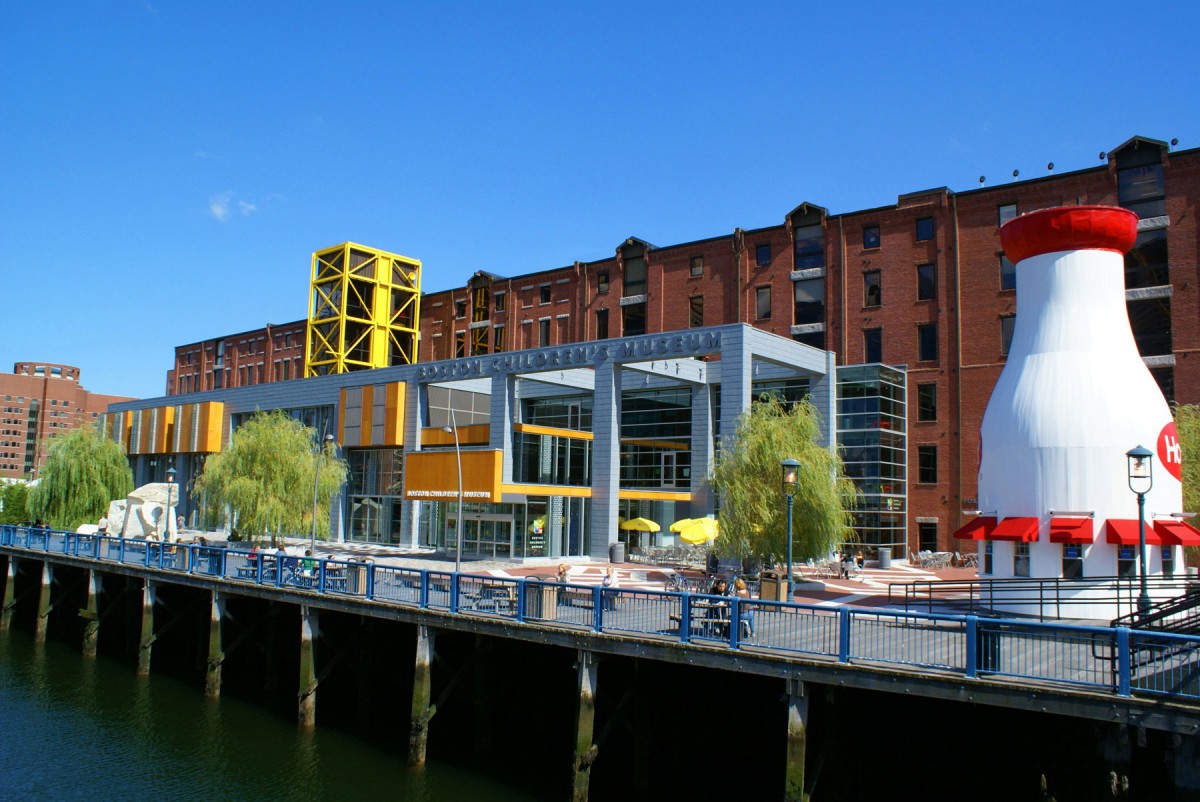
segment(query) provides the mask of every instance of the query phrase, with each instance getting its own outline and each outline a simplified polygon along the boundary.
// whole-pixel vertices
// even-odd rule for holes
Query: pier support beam
[[[220,694],[222,675],[222,665],[224,658],[222,638],[222,623],[225,607],[225,599],[214,589],[211,593],[210,626],[209,631],[208,658],[206,666],[205,695],[209,698],[218,698]]]
[[[580,650],[576,665],[578,672],[579,694],[576,719],[576,738],[573,773],[574,777],[572,798],[573,802],[586,802],[589,794],[590,769],[596,758],[598,750],[594,742],[595,697],[598,678],[598,666],[591,651]]]
[[[417,628],[417,634],[408,758],[408,765],[420,768],[425,764],[429,722],[432,717],[431,704],[431,681],[434,650],[435,633],[426,626],[420,624]]]
[[[300,728],[311,729],[315,727],[317,677],[315,669],[315,655],[314,642],[316,629],[318,625],[318,614],[310,610],[307,605],[301,605],[300,673],[299,680],[298,721]]]
[[[11,625],[12,618],[15,605],[15,584],[17,569],[17,559],[9,555],[7,562],[7,577],[4,592],[2,606],[0,606],[0,632],[8,631]]]
[[[47,561],[42,563],[42,573],[37,616],[35,628],[35,641],[40,643],[45,641],[47,633],[49,616],[52,608],[51,599],[51,589],[53,577],[53,566]]]
[[[138,664],[137,672],[138,676],[148,676],[150,672],[152,646],[155,638],[154,633],[154,609],[156,593],[156,588],[150,580],[146,579],[143,583],[143,593],[141,635],[139,643]]]
[[[97,653],[99,622],[98,597],[102,589],[102,574],[89,569],[86,582],[86,607],[79,613],[85,620],[82,644],[82,653],[85,658],[95,658]]]
[[[808,798],[804,791],[808,714],[808,701],[804,681],[790,678],[787,682],[787,740],[786,757],[785,802],[800,802]]]

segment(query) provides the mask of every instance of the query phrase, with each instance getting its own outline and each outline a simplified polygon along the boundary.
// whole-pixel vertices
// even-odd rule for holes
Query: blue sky
[[[628,235],[665,245],[774,224],[803,200],[838,213],[894,203],[898,193],[945,185],[958,191],[1009,180],[1014,168],[1025,178],[1097,165],[1098,154],[1138,134],[1200,147],[1196,3],[1048,3],[781,3],[367,2],[172,2],[168,0],[6,1],[0,4],[0,298],[0,371],[28,358],[77,365],[89,391],[140,396],[161,396],[175,345],[305,317],[311,251],[350,240],[420,258],[426,292],[461,285],[477,269],[510,276],[605,257]]]

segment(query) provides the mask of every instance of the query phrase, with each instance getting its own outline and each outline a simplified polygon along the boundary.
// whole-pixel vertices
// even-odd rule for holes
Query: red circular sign
[[[1182,482],[1182,446],[1179,440],[1174,422],[1169,422],[1161,431],[1158,437],[1156,450],[1160,461],[1167,471],[1178,480]]]

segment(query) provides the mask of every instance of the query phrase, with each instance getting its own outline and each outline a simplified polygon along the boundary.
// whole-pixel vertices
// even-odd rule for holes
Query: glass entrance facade
[[[346,456],[350,469],[347,491],[347,520],[346,537],[349,541],[392,544],[401,543],[402,473],[404,456],[402,449],[347,449]]]
[[[587,556],[590,543],[588,532],[590,500],[585,498],[530,496],[524,502],[495,504],[471,502],[464,503],[462,516],[463,536],[463,556],[472,558],[493,559]],[[421,502],[419,516],[420,543],[453,554],[456,547],[459,518],[456,501],[444,502]]]

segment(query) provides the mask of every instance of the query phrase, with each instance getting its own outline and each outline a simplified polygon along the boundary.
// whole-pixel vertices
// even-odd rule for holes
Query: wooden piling
[[[574,755],[572,801],[577,802],[586,802],[589,793],[590,769],[597,755],[597,748],[594,742],[595,697],[598,677],[597,665],[590,651],[581,650],[576,664],[578,672],[579,694],[576,719],[576,741]]]
[[[208,658],[206,666],[205,691],[206,697],[215,699],[220,696],[222,677],[222,665],[224,658],[222,639],[222,622],[225,606],[225,601],[217,591],[213,590],[211,594],[209,639],[208,648]]]
[[[85,658],[95,658],[97,653],[99,624],[98,597],[102,589],[102,576],[98,571],[88,570],[86,582],[86,607],[79,612],[85,620],[82,644],[82,653]]]
[[[808,799],[804,791],[808,709],[808,700],[804,683],[797,679],[788,679],[787,684],[787,729],[785,802],[801,802]]]
[[[316,694],[317,684],[315,665],[315,651],[314,638],[319,616],[306,605],[301,605],[301,616],[300,669],[298,703],[298,724],[303,729],[311,729],[315,727]]]
[[[47,635],[49,616],[52,608],[51,597],[51,592],[53,573],[53,567],[48,560],[42,563],[42,573],[37,618],[35,626],[35,641],[40,643],[45,641]]]
[[[150,672],[152,646],[155,638],[154,633],[154,610],[156,591],[154,584],[148,579],[143,579],[143,593],[141,634],[139,646],[137,675],[142,676],[148,676]]]
[[[429,722],[432,716],[431,703],[431,680],[434,649],[434,631],[423,625],[418,625],[417,632],[408,759],[409,766],[420,767],[425,764]]]
[[[4,592],[2,606],[0,606],[0,632],[5,632],[10,629],[15,601],[15,592],[16,571],[17,559],[9,555],[7,562],[7,577]]]

